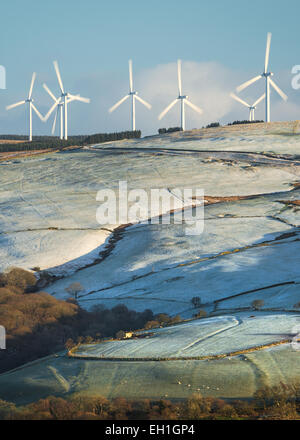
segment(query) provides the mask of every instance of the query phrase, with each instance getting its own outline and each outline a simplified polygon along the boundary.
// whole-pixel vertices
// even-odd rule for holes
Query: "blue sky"
[[[296,119],[300,100],[300,92],[293,91],[290,86],[292,65],[300,64],[300,0],[287,0],[283,2],[275,0],[246,1],[236,0],[187,0],[183,1],[157,0],[113,0],[107,1],[97,0],[53,0],[47,3],[35,0],[12,0],[1,5],[0,48],[0,64],[5,66],[7,73],[7,90],[0,90],[0,132],[25,133],[25,121],[23,108],[6,112],[4,106],[21,98],[27,93],[32,72],[36,71],[38,75],[34,95],[38,107],[44,114],[51,103],[40,85],[45,81],[54,91],[58,92],[52,62],[56,58],[59,62],[65,88],[91,98],[93,102],[86,108],[85,104],[75,103],[70,115],[70,130],[74,133],[81,133],[127,129],[129,124],[126,107],[109,117],[105,109],[126,93],[128,78],[128,58],[133,59],[136,82],[139,86],[141,95],[151,100],[151,87],[162,87],[167,78],[162,79],[162,84],[152,83],[148,76],[159,67],[164,71],[164,66],[170,66],[180,57],[183,61],[197,63],[200,72],[201,67],[218,82],[218,68],[223,77],[244,81],[262,71],[267,31],[271,31],[273,35],[270,60],[271,70],[279,75],[273,77],[291,98],[290,104],[281,114],[276,96],[274,117],[284,119],[286,115]],[[142,109],[138,124],[147,134],[156,130],[159,124]],[[240,106],[234,104],[220,119],[240,117]],[[49,134],[50,126],[35,121],[35,132]],[[198,90],[191,89],[188,94],[199,101]],[[158,104],[169,104],[167,94]],[[183,63],[183,80],[189,87],[189,77],[184,75]],[[165,124],[177,125],[174,120],[168,119]],[[142,78],[148,78],[148,84],[142,83]],[[207,122],[204,118],[198,125]],[[253,100],[256,96],[253,88]],[[212,63],[217,63],[213,70]],[[144,84],[147,92],[143,93]],[[202,102],[194,102],[200,106]]]

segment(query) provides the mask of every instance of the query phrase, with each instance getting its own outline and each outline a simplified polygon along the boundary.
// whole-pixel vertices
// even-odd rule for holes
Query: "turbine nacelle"
[[[180,99],[188,99],[188,95],[179,95],[177,99],[179,100]]]
[[[268,72],[266,73],[262,73],[261,77],[262,76],[263,77],[267,77],[265,78],[272,76],[274,76],[274,73],[272,72]]]

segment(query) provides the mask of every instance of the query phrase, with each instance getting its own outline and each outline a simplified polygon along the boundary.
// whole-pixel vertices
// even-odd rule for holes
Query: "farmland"
[[[139,312],[149,308],[155,313],[167,313],[172,316],[180,315],[183,323],[150,330],[128,340],[115,340],[79,345],[69,358],[65,351],[0,375],[0,398],[25,403],[50,395],[69,395],[73,393],[100,394],[107,397],[148,398],[184,398],[197,391],[208,396],[231,398],[249,398],[260,386],[299,381],[297,339],[300,321],[299,314],[299,217],[300,183],[298,123],[273,124],[266,128],[265,124],[237,127],[224,127],[107,143],[81,149],[29,157],[8,159],[1,162],[0,271],[16,265],[25,269],[39,268],[35,273],[41,278],[41,287],[56,298],[68,299],[67,287],[78,282],[81,287],[77,300],[81,307],[91,311],[94,306],[112,307],[121,304]],[[132,225],[97,224],[96,213],[99,203],[96,199],[97,191],[107,188],[118,190],[119,181],[127,181],[129,189],[143,188],[149,195],[151,188],[203,188],[205,211],[200,213],[198,220],[204,220],[203,234],[191,236],[186,234],[186,224],[177,222],[178,212],[171,213],[170,222],[138,222]],[[207,315],[204,319],[192,319],[201,310]],[[193,297],[199,297],[201,303],[196,308],[192,302]],[[161,220],[167,219],[168,213],[161,210]],[[195,209],[190,206],[185,211],[192,215]]]

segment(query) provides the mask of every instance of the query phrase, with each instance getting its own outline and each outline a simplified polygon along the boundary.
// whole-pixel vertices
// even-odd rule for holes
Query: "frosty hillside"
[[[97,393],[107,396],[144,397],[160,397],[166,393],[169,397],[183,398],[198,390],[207,395],[227,397],[250,397],[261,384],[291,383],[297,379],[299,308],[299,180],[299,124],[293,123],[256,124],[179,132],[156,137],[101,144],[78,150],[24,159],[1,162],[2,213],[0,218],[1,272],[12,265],[29,269],[39,265],[43,289],[57,298],[68,299],[73,284],[81,286],[75,297],[80,306],[88,310],[100,305],[110,308],[121,303],[138,312],[149,308],[155,313],[167,313],[173,317],[179,314],[183,322],[171,327],[151,330],[142,337],[78,346],[69,359],[65,352],[0,376],[2,398],[11,398],[21,402],[50,394]],[[118,188],[118,181],[127,180],[129,188],[159,188],[188,187],[205,189],[204,230],[200,236],[189,237],[184,232],[184,225],[173,222],[177,213],[171,214],[171,224],[98,225],[95,216],[97,205],[95,195],[100,188]],[[22,387],[24,397],[16,397],[16,387]],[[192,319],[201,310],[205,319]],[[200,297],[199,305],[193,304],[193,297]],[[113,386],[112,373],[119,378]],[[133,385],[138,379],[139,387]]]

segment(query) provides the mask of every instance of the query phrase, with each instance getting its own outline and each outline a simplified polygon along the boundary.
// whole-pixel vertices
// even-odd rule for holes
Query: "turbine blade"
[[[33,109],[39,118],[44,122],[45,122],[44,118],[34,105],[35,104],[31,103]]]
[[[158,117],[159,120],[161,120],[165,115],[176,103],[178,99],[177,98],[169,104],[160,114]]]
[[[231,93],[230,96],[235,100],[240,103],[249,108],[250,106],[250,105],[240,98],[233,93]]]
[[[72,102],[72,101],[76,100],[76,96],[68,97],[71,95],[68,95],[67,102],[68,103]]]
[[[151,105],[137,95],[134,95],[137,100],[139,101],[146,107],[150,110],[152,107]]]
[[[130,95],[128,94],[115,104],[109,109],[109,113],[111,113],[118,107],[127,99],[128,99]]]
[[[195,111],[200,114],[203,114],[203,110],[192,103],[187,99],[185,99],[185,103]]]
[[[129,63],[129,78],[130,92],[134,91],[133,90],[133,81],[132,66],[132,61],[130,58]]]
[[[45,83],[43,83],[43,87],[55,102],[59,101],[58,100],[51,91]]]
[[[182,87],[181,70],[181,62],[180,58],[177,62],[178,79],[178,84],[179,96],[183,95],[182,94]]]
[[[90,103],[90,99],[88,98],[81,97],[80,95],[76,95],[68,94],[68,96],[69,96],[73,99],[71,100],[76,100],[86,103]],[[68,102],[70,102],[69,100]]]
[[[57,107],[57,111],[55,113],[54,121],[52,127],[51,134],[53,135],[55,132],[56,122],[59,109],[59,107]]]
[[[33,72],[30,86],[28,97],[28,99],[31,99],[32,92],[34,83],[35,82],[36,74],[37,73]]]
[[[269,32],[267,35],[266,51],[265,56],[265,60],[264,73],[267,73],[268,66],[269,62],[269,58],[270,50],[271,40],[272,34]]]
[[[272,86],[275,90],[282,98],[285,101],[287,101],[288,98],[286,94],[281,90],[271,78],[269,78],[269,81]]]
[[[64,93],[64,89],[60,73],[58,65],[58,62],[56,61],[53,62],[54,66],[54,67],[56,74],[59,84],[61,92]]]
[[[255,102],[252,106],[252,107],[256,107],[263,99],[265,99],[266,94],[265,93],[256,101]]]
[[[58,102],[57,102],[55,103],[54,103],[52,107],[51,107],[46,115],[45,115],[44,119],[45,123],[47,121],[49,117],[52,113],[56,107],[57,105],[58,107]]]
[[[26,102],[27,101],[24,100],[20,101],[16,103],[6,106],[6,110],[8,110],[19,106],[26,103]]]
[[[236,88],[236,91],[239,92],[243,90],[252,84],[257,81],[261,78],[262,78],[262,75],[258,75],[260,76],[257,76],[246,82]]]

